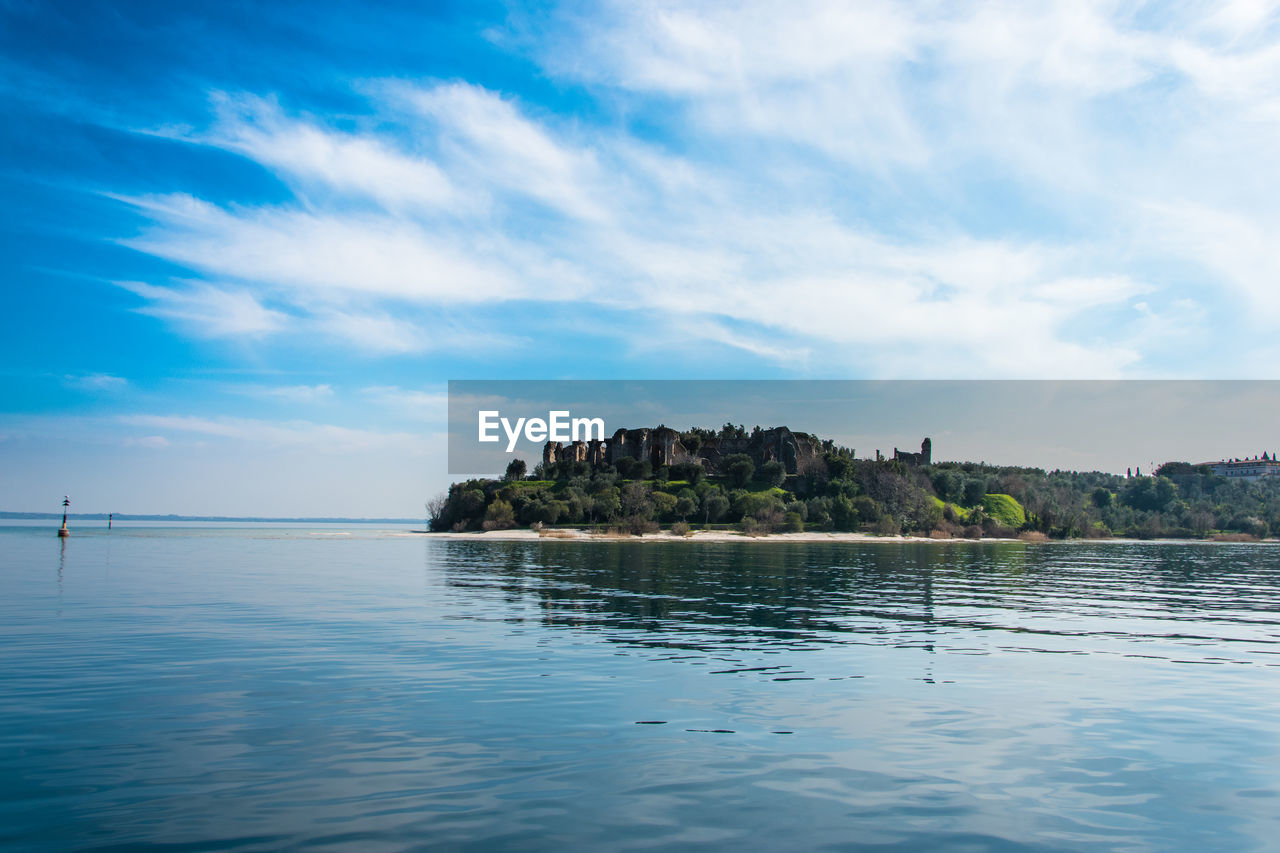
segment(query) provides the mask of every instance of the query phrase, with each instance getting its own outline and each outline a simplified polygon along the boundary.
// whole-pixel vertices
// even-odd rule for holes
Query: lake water
[[[1135,544],[740,544],[446,541],[357,527],[84,527],[62,543],[49,527],[0,526],[0,843],[9,849],[122,848],[149,845],[219,849],[327,848],[508,850],[819,849],[1039,850],[1275,850],[1280,836],[1280,550],[1271,545]]]

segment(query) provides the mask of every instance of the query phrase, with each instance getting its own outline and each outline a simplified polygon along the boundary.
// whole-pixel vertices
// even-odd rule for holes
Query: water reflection
[[[67,539],[63,537],[59,537],[59,555],[57,572],[56,576],[57,580],[57,601],[56,616],[62,617],[63,599],[63,580],[65,568]]]
[[[996,649],[1025,651],[1131,653],[1133,644],[1179,645],[1178,659],[1205,645],[1217,649],[1211,660],[1252,660],[1280,642],[1274,605],[1280,586],[1280,565],[1275,548],[1161,544],[1025,545],[1021,543],[943,544],[822,544],[746,543],[725,545],[548,541],[535,543],[443,543],[447,584],[458,589],[500,591],[515,612],[533,601],[544,626],[599,633],[610,643],[700,652],[783,649],[793,651],[844,645],[879,645],[966,654],[986,654]]]

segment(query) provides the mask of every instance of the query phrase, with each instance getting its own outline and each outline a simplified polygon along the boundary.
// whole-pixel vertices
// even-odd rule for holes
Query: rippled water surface
[[[365,529],[84,529],[62,544],[50,528],[0,527],[0,843],[13,850],[184,845],[202,848],[676,849],[698,844],[714,849],[1163,850],[1277,849],[1280,830],[1280,550],[1268,544],[743,544],[443,541]]]

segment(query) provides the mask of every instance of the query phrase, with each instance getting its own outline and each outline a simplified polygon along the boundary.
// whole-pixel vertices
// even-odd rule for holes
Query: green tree
[[[832,479],[846,479],[850,477],[853,470],[853,462],[846,456],[839,453],[828,452],[824,456],[824,460],[826,464],[828,476]]]
[[[591,503],[591,510],[593,519],[610,520],[617,517],[621,512],[620,491],[615,487],[611,487],[592,496]]]
[[[694,462],[682,462],[670,466],[670,475],[671,479],[684,480],[691,484],[696,486],[704,477],[705,471],[701,464]]]
[[[872,499],[867,496],[860,496],[853,499],[853,507],[856,513],[858,523],[869,523],[878,521],[882,514],[880,506]]]
[[[1168,477],[1146,477],[1134,476],[1128,483],[1121,495],[1121,499],[1124,504],[1135,509],[1160,512],[1166,509],[1176,497],[1176,487]]]
[[[669,518],[675,513],[678,502],[678,498],[670,493],[659,491],[654,491],[651,495],[655,510],[656,515],[660,518]]]
[[[515,525],[515,517],[513,507],[509,502],[497,499],[486,509],[483,527],[487,529],[505,529]]]
[[[649,519],[653,516],[654,504],[650,488],[642,482],[634,481],[629,483],[623,488],[620,496],[621,510],[623,516],[629,518]]]
[[[732,454],[725,457],[722,461],[722,470],[731,485],[737,488],[743,487],[754,477],[755,467],[749,456],[745,454]]]
[[[566,502],[552,499],[535,502],[525,511],[530,522],[540,522],[544,524],[557,524],[567,513],[569,508]]]
[[[771,487],[781,486],[786,477],[785,470],[781,464],[774,460],[770,460],[761,465],[758,473],[761,480],[767,485]]]
[[[706,494],[703,499],[702,506],[704,517],[704,524],[717,522],[723,518],[730,509],[730,501],[721,489],[717,489]]]
[[[962,503],[966,506],[975,506],[981,503],[986,493],[986,481],[982,478],[972,477],[964,480],[962,491]]]
[[[750,518],[754,519],[759,529],[765,532],[773,532],[783,525],[785,517],[781,504],[775,501],[759,508]]]
[[[807,512],[806,520],[810,525],[824,528],[832,523],[831,506],[831,497],[812,497],[806,502]]]
[[[940,469],[933,472],[931,482],[938,497],[944,501],[956,502],[962,499],[964,479],[960,472],[952,469]]]
[[[515,481],[524,479],[527,472],[527,463],[522,459],[516,458],[509,463],[506,469],[504,479],[508,481]]]
[[[459,504],[459,508],[464,515],[471,516],[480,511],[485,505],[485,494],[481,489],[475,488],[471,488],[462,492]]]
[[[683,489],[677,497],[677,501],[674,512],[682,521],[687,520],[688,516],[696,512],[698,506],[697,495],[690,489]]]
[[[691,431],[680,434],[680,442],[684,445],[686,452],[692,455],[696,455],[701,447],[703,442],[703,436],[698,432]]]
[[[856,530],[859,520],[858,514],[851,499],[844,495],[838,495],[830,498],[830,508],[831,524],[836,530],[845,531]]]
[[[731,494],[731,504],[733,513],[740,517],[754,517],[763,508],[781,503],[775,496],[769,493],[755,493],[742,490],[737,490]]]

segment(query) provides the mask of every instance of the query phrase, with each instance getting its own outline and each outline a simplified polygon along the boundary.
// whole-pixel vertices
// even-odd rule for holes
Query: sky
[[[64,493],[83,511],[259,515],[412,516],[449,481],[443,456],[448,379],[1133,379],[1277,379],[1280,286],[1280,15],[1274,2],[671,3],[88,3],[0,0],[0,270],[0,510],[56,509]]]

